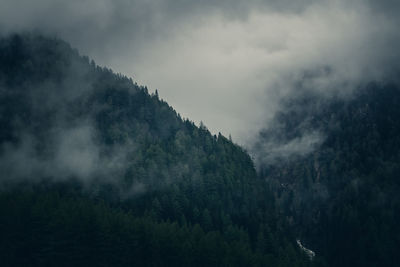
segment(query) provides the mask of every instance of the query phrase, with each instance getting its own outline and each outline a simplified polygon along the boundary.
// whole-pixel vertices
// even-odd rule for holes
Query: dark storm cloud
[[[378,13],[384,14],[386,16],[392,16],[396,19],[399,20],[400,5],[400,2],[395,0],[385,0],[379,1],[369,0],[368,3],[373,10]]]
[[[314,1],[280,1],[274,0],[266,1],[254,0],[244,1],[234,0],[206,1],[162,0],[86,0],[82,1],[38,0],[33,2],[28,0],[5,0],[0,5],[0,29],[6,31],[36,30],[47,33],[56,34],[68,39],[75,45],[87,52],[94,51],[110,53],[111,47],[116,50],[120,47],[130,46],[133,50],[155,39],[165,38],[186,23],[201,23],[201,19],[206,19],[211,14],[218,14],[224,17],[232,19],[245,19],[252,10],[273,10],[283,12],[297,12],[302,10]]]

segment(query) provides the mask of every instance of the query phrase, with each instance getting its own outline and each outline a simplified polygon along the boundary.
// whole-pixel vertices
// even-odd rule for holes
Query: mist
[[[3,34],[24,31],[33,31],[57,36],[66,40],[100,64],[130,77],[154,90],[183,116],[198,123],[202,122],[214,133],[220,132],[227,136],[231,135],[234,141],[246,147],[253,145],[262,129],[268,128],[277,111],[282,109],[281,100],[301,94],[301,90],[312,90],[327,95],[339,93],[346,97],[359,85],[367,82],[397,79],[399,56],[397,45],[399,38],[397,27],[399,5],[390,1],[299,1],[295,3],[288,1],[209,1],[199,3],[195,1],[155,1],[94,0],[68,2],[40,0],[32,4],[29,0],[3,1],[0,5],[0,29]],[[285,147],[274,150],[286,151]]]
[[[104,109],[110,109],[109,105],[90,104],[90,100],[96,91],[102,90],[95,84],[99,82],[99,75],[95,71],[100,69],[89,62],[87,58],[82,58],[64,42],[54,39],[46,39],[39,36],[27,34],[22,37],[17,35],[6,38],[0,40],[0,46],[2,50],[1,58],[6,61],[4,54],[12,53],[14,62],[7,64],[2,64],[0,68],[0,97],[1,101],[0,116],[2,127],[0,149],[0,168],[2,172],[0,179],[0,186],[27,181],[33,181],[40,182],[44,180],[59,182],[74,180],[78,181],[84,186],[90,186],[96,181],[101,181],[101,184],[117,184],[121,176],[126,172],[128,155],[134,153],[136,148],[133,140],[129,140],[123,144],[106,145],[101,139],[101,134],[96,121],[96,115]],[[129,94],[134,95],[137,88],[132,84],[126,89]],[[14,47],[15,51],[10,52],[7,47]]]

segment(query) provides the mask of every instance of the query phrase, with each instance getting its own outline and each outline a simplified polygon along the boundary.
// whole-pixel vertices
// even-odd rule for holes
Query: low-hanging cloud
[[[256,166],[263,166],[277,163],[277,161],[285,160],[289,160],[292,156],[302,156],[306,155],[311,152],[321,144],[324,140],[324,136],[320,132],[316,131],[310,132],[305,132],[300,136],[287,141],[282,143],[280,140],[275,139],[271,139],[266,142],[260,142],[257,147],[258,148],[251,151],[257,156],[254,158]]]
[[[0,4],[0,28],[2,32],[23,31],[38,31],[56,35],[69,41],[84,53],[89,55],[102,65],[106,65],[147,85],[153,90],[158,89],[161,97],[165,99],[183,115],[197,122],[202,121],[215,133],[232,134],[234,140],[242,144],[252,143],[261,129],[268,127],[268,123],[281,107],[279,103],[282,98],[299,94],[299,83],[308,90],[317,90],[324,94],[336,91],[348,92],[361,83],[375,80],[394,79],[398,70],[399,55],[397,47],[399,36],[397,28],[399,5],[394,1],[345,1],[341,0],[323,1],[239,1],[235,0],[205,1],[180,1],[158,0],[144,1],[110,0],[60,1],[38,0],[33,4],[26,0],[4,1]],[[310,72],[315,74],[312,79],[304,79]]]
[[[48,137],[55,144],[50,153],[51,156],[44,156],[38,155],[36,148],[38,144],[37,138],[25,132],[20,133],[20,140],[17,144],[9,143],[3,143],[0,160],[0,166],[3,171],[2,180],[6,180],[35,179],[51,177],[57,177],[57,179],[67,179],[71,177],[76,177],[82,180],[89,180],[93,175],[102,166],[99,154],[99,147],[93,143],[93,130],[86,124],[74,128],[64,129],[59,128],[52,134]]]

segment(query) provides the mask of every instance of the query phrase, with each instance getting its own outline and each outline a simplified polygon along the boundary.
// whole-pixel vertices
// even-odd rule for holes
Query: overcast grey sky
[[[350,1],[339,0],[325,1],[304,0],[300,1],[278,0],[265,1],[257,0],[240,1],[236,0],[203,1],[189,0],[35,0],[1,0],[0,5],[0,32],[37,31],[58,36],[68,41],[82,53],[88,55],[101,65],[110,67],[115,71],[131,77],[140,84],[147,85],[151,91],[158,89],[160,96],[170,103],[181,115],[197,122],[203,121],[213,133],[231,134],[235,141],[245,144],[263,127],[278,108],[278,99],[294,92],[296,81],[302,78],[305,71],[317,71],[329,66],[332,71],[311,79],[308,86],[328,93],[333,90],[350,90],[352,86],[362,81],[387,79],[397,71],[399,59],[398,43],[399,39],[399,5],[396,0],[373,1],[360,0]]]

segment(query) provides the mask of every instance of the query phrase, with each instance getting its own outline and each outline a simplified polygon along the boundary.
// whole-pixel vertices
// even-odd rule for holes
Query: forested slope
[[[261,168],[261,174],[269,183],[282,213],[296,230],[296,233],[306,245],[326,260],[329,266],[399,266],[400,260],[397,250],[400,246],[400,229],[398,224],[400,217],[400,163],[400,88],[394,83],[371,83],[359,88],[347,96],[309,92],[298,97],[285,100],[283,111],[276,115],[273,126],[261,133],[259,142],[256,147],[262,147],[273,142],[276,147],[293,148],[295,144],[308,144],[308,149],[296,147],[298,153],[263,153],[264,164]]]
[[[156,94],[149,94],[146,87],[139,86],[130,79],[98,66],[61,40],[30,34],[6,36],[0,40],[0,150],[1,183],[0,204],[0,257],[5,266],[274,266],[310,266],[310,261],[296,245],[295,237],[277,211],[273,196],[265,182],[257,176],[253,163],[247,153],[222,135],[214,136],[202,124],[199,128],[191,121],[184,119]]]

